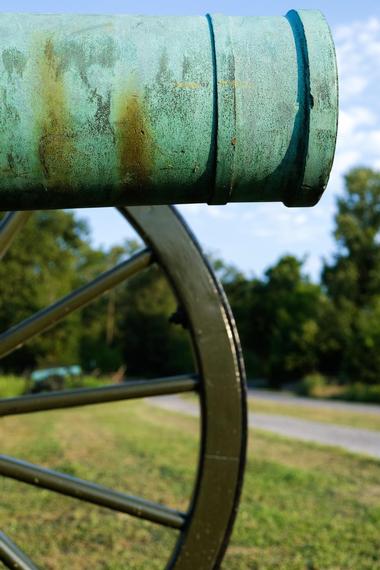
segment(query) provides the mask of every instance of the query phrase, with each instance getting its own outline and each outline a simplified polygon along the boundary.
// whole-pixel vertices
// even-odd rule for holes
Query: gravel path
[[[248,389],[248,397],[260,400],[284,404],[296,405],[299,404],[306,407],[347,411],[380,414],[380,405],[374,404],[367,404],[325,400],[319,399],[311,399],[309,398],[296,396],[290,393],[280,393],[259,389]]]
[[[302,420],[280,415],[249,412],[249,426],[255,428],[262,429],[279,435],[330,446],[340,447],[348,451],[366,455],[380,459],[380,433],[375,431],[333,425],[319,422]],[[189,400],[185,400],[179,396],[162,396],[148,399],[149,404],[165,409],[179,412],[196,417],[199,415],[199,408],[197,404]]]

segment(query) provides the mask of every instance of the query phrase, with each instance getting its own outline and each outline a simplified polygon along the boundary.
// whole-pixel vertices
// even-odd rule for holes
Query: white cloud
[[[340,191],[342,175],[355,165],[366,165],[375,167],[379,164],[380,156],[380,102],[378,98],[380,78],[380,18],[372,17],[364,21],[356,21],[350,25],[340,26],[335,29],[334,36],[336,47],[340,88],[340,106],[339,125],[336,156],[331,181],[334,191]]]
[[[180,208],[181,209],[183,214],[189,216],[193,215],[197,215],[203,211],[201,210],[205,210],[202,204],[187,204],[185,205],[181,205]]]
[[[380,76],[380,67],[378,64],[380,53],[380,19],[375,16],[365,21],[360,21],[354,22],[350,25],[340,26],[335,29],[334,34],[338,64],[338,68],[340,81],[340,92],[342,102],[349,101],[369,88],[370,84],[379,80]]]
[[[218,206],[214,205],[216,206],[210,206],[208,209],[208,214],[213,218],[225,220],[227,219],[231,219],[236,217],[236,212],[234,212],[232,208],[226,208],[223,206]]]
[[[366,107],[360,106],[350,106],[348,109],[342,108],[339,115],[339,126],[338,131],[340,138],[344,137],[351,136],[359,129],[370,127],[377,121],[377,116],[375,112]]]

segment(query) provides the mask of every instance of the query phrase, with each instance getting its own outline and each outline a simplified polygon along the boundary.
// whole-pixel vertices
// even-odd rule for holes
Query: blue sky
[[[85,1],[61,0],[0,0],[0,11],[114,13],[166,14],[203,14],[209,12],[249,15],[282,15],[292,8],[318,8],[325,14],[331,26],[337,50],[340,85],[340,116],[337,152],[329,185],[319,205],[312,209],[288,209],[279,204],[261,204],[217,206],[211,207],[195,205],[180,208],[205,249],[219,253],[224,258],[249,274],[260,274],[283,254],[290,253],[307,258],[306,268],[314,278],[318,277],[322,257],[330,257],[334,247],[332,236],[335,198],[342,190],[342,176],[350,168],[359,164],[380,168],[380,4],[378,0],[363,0],[359,3],[325,0],[290,2],[208,0],[174,1],[130,0]],[[92,227],[94,243],[106,246],[121,242],[131,234],[124,222],[111,210],[81,210],[81,215],[89,220]]]

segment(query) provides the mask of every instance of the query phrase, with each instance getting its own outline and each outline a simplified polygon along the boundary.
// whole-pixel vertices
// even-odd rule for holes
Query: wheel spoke
[[[34,336],[45,331],[76,310],[83,307],[107,291],[149,266],[152,262],[152,255],[149,249],[144,249],[126,261],[99,276],[94,280],[59,300],[51,306],[44,309],[0,335],[0,357],[5,356]]]
[[[2,532],[0,532],[0,560],[7,568],[21,570],[38,570],[37,566],[33,563],[19,547],[7,536]]]
[[[188,392],[198,389],[199,380],[197,376],[186,375],[152,380],[129,382],[92,389],[81,389],[39,394],[0,400],[0,417],[4,416],[24,414],[34,412],[82,406],[124,400],[179,393]]]
[[[182,529],[185,523],[186,518],[185,514],[149,501],[112,490],[100,485],[34,465],[30,463],[2,455],[0,455],[0,475],[68,496],[117,511],[121,512],[165,526],[177,529]]]
[[[0,223],[0,261],[10,246],[13,240],[17,234],[22,228],[31,215],[31,212],[23,211],[18,212],[10,212],[6,214],[3,218]]]

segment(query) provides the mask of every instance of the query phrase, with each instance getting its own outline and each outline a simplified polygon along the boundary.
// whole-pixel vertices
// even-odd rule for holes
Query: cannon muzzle
[[[291,11],[284,17],[171,17],[0,14],[0,210],[17,210],[102,206],[189,203],[223,204],[229,202],[281,201],[289,206],[310,206],[316,203],[326,187],[333,160],[337,128],[337,73],[333,42],[325,18],[318,11]]]

